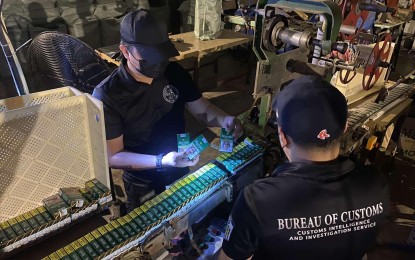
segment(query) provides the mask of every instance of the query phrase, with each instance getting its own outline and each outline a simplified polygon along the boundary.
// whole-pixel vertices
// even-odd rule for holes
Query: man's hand
[[[183,152],[179,153],[173,151],[165,155],[162,159],[162,165],[164,166],[177,167],[183,168],[184,167],[193,166],[197,164],[199,160],[199,156],[196,156],[193,160],[189,160],[184,154]]]
[[[226,131],[229,132],[233,131],[233,136],[234,140],[236,140],[243,135],[243,127],[241,121],[237,118],[233,116],[226,116],[223,121],[222,123],[222,127],[225,128]]]

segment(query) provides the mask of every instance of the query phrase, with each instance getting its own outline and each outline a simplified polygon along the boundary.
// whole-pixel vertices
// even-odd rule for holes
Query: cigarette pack
[[[84,237],[88,243],[94,250],[99,255],[103,254],[105,251],[104,249],[98,241],[94,237],[91,233],[89,233],[84,236]]]
[[[85,237],[81,237],[83,238],[80,238],[76,241],[74,242],[78,242],[80,244],[81,248],[85,250],[90,257],[94,259],[100,255],[97,250],[95,250],[93,245],[89,243],[89,242]],[[98,246],[99,247],[101,251],[103,251],[102,249],[96,241],[95,241]]]
[[[136,230],[137,233],[141,233],[139,232],[143,231],[143,228],[139,226],[137,222],[135,222],[131,216],[127,215],[123,217],[126,223],[130,225],[134,230]]]
[[[84,248],[79,242],[80,241],[75,241],[70,244],[75,251],[81,259],[86,260],[91,260],[93,259]],[[90,249],[92,249],[91,247]]]
[[[54,252],[52,253],[48,256],[50,260],[59,260],[60,258],[58,254],[56,253],[58,252]]]
[[[79,191],[82,195],[85,198],[90,202],[92,202],[97,199],[94,199],[94,198],[86,188],[80,188]]]
[[[96,240],[97,240],[104,250],[105,251],[106,251],[112,248],[108,241],[104,238],[104,236],[97,230],[95,230],[91,232],[91,233]]]
[[[146,214],[138,207],[133,210],[138,216],[140,218],[144,221],[145,225],[148,226],[155,222],[156,221],[154,221]]]
[[[158,205],[155,205],[151,200],[144,203],[143,207],[144,206],[145,206],[158,218],[156,219],[160,219],[166,214],[162,214],[164,213],[156,206]]]
[[[81,260],[85,259],[81,257],[72,246],[73,245],[68,245],[63,248],[67,254],[70,258],[70,259],[75,260]]]
[[[138,216],[136,212],[135,211],[131,211],[128,215],[125,216],[129,216],[141,229],[141,230],[145,230],[145,229],[147,226],[142,218]],[[127,221],[128,223],[128,219],[126,219]]]
[[[181,134],[177,134],[177,139],[178,151],[179,153],[184,151],[184,150],[190,143],[190,137],[188,133],[185,133]]]
[[[169,204],[164,195],[161,194],[152,199],[156,205],[161,205],[165,211],[165,215],[169,213],[174,209],[172,205]]]
[[[69,257],[65,250],[63,248],[56,251],[56,252],[59,257],[59,259],[67,260],[71,260],[71,257]]]
[[[47,213],[46,209],[42,206],[32,210],[30,212],[32,215],[36,220],[39,224],[41,226],[45,225],[46,224],[50,221],[52,221],[51,215]],[[41,210],[45,212],[45,216],[42,214],[40,210]]]
[[[171,204],[172,210],[173,210],[179,206],[179,203],[175,201],[171,195],[172,195],[171,191],[170,191],[167,190],[163,192],[159,195],[162,200],[167,202],[170,206]]]
[[[129,237],[135,236],[138,232],[139,231],[134,230],[123,218],[119,218],[116,220],[124,230],[128,233]]]
[[[207,140],[203,135],[200,135],[194,139],[183,151],[185,156],[190,160],[192,160],[199,154],[209,146],[209,142]]]
[[[21,226],[19,224],[16,219],[17,218],[11,218],[13,219],[9,219],[8,222],[17,236],[18,237],[24,234],[25,232]]]
[[[0,223],[0,226],[1,228],[7,236],[9,240],[11,240],[17,237],[17,235],[14,231],[13,229],[7,221]]]
[[[104,227],[112,236],[117,242],[117,244],[119,244],[126,240],[128,238],[123,238],[119,232],[109,223],[105,225],[104,226]]]
[[[71,207],[74,208],[80,208],[84,206],[85,202],[85,198],[84,198],[79,190],[79,188],[75,187],[70,187],[68,188],[60,188],[60,191],[59,189],[58,193],[65,202],[66,203]]]
[[[95,200],[97,200],[105,196],[105,192],[101,190],[98,186],[96,186],[92,180],[87,182],[86,181],[85,186],[86,188]]]
[[[157,221],[158,219],[156,215],[151,211],[150,210],[145,204],[144,204],[139,207],[144,214],[151,220],[151,223],[153,223]]]
[[[114,247],[119,244],[118,242],[104,226],[102,226],[97,229],[99,232],[105,239],[109,244],[112,247],[110,248]]]
[[[20,215],[16,217],[16,219],[17,221],[24,231],[24,233],[27,233],[31,231],[32,229],[31,225],[29,223],[24,217],[23,215]]]
[[[233,139],[232,132],[227,132],[225,128],[221,128],[220,139],[220,147],[219,151],[230,153],[233,151]]]
[[[0,247],[1,249],[1,245],[2,245],[9,240],[6,234],[3,230],[4,229],[0,228]]]
[[[133,235],[131,235],[122,227],[121,226],[118,221],[114,220],[115,221],[111,221],[109,224],[120,234],[124,241],[125,240],[126,240],[132,236]]]
[[[69,207],[65,202],[59,195],[56,194],[44,199],[43,200],[44,205],[48,212],[52,215],[54,219],[62,218],[66,216],[71,212]]]
[[[29,223],[33,230],[34,229],[39,228],[40,226],[40,225],[36,219],[31,213],[32,212],[27,212],[23,214],[24,217],[28,223]]]

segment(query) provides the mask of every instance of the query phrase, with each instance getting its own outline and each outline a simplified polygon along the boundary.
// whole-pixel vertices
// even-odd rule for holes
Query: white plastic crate
[[[96,178],[109,187],[109,176],[107,160],[103,110],[102,103],[91,96],[69,87],[64,87],[23,96],[0,100],[0,222],[28,211],[42,204],[42,199],[57,193],[58,188],[75,186],[84,187],[84,183],[91,179]]]

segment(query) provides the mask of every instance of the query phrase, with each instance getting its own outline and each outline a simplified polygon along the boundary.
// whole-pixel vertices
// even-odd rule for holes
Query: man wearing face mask
[[[229,218],[222,250],[218,259],[297,259],[360,259],[375,244],[377,232],[389,211],[389,198],[385,182],[378,171],[372,166],[359,165],[345,158],[339,157],[340,145],[340,137],[346,129],[348,112],[346,99],[337,89],[322,79],[311,76],[302,76],[290,83],[276,95],[272,108],[276,112],[280,144],[290,162],[278,166],[271,176],[246,187],[236,200]]]
[[[121,40],[120,49],[123,55],[122,65],[96,87],[93,95],[103,102],[104,108],[108,158],[109,163],[112,168],[124,169],[123,180],[127,196],[127,212],[137,207],[155,195],[164,191],[166,187],[189,172],[188,166],[194,166],[198,161],[198,156],[193,160],[188,160],[184,153],[177,153],[177,134],[185,132],[184,111],[185,107],[197,118],[209,126],[222,127],[234,132],[234,138],[242,136],[242,127],[240,121],[236,118],[227,114],[207,101],[199,92],[188,73],[178,64],[168,60],[179,54],[169,39],[167,33],[157,25],[156,20],[145,10],[139,10],[127,14],[122,21],[120,27]]]

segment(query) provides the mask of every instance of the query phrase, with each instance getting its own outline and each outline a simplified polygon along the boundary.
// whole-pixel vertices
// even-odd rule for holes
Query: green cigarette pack
[[[0,229],[0,246],[9,240],[6,234],[2,229],[1,227]]]
[[[84,237],[87,241],[89,245],[91,245],[95,252],[99,253],[97,254],[99,255],[103,254],[105,251],[104,249],[95,237],[90,233],[89,233],[84,236]]]
[[[60,249],[56,251],[56,252],[59,257],[59,259],[67,260],[71,260],[71,259],[63,248]]]
[[[90,181],[102,191],[108,195],[111,193],[110,189],[99,181],[100,180],[94,179],[93,179]]]
[[[40,227],[40,225],[35,218],[31,213],[32,212],[27,212],[23,214],[23,216],[27,222],[28,222],[32,229],[35,229]]]
[[[187,200],[187,195],[186,197],[185,193],[181,192],[174,184],[173,186],[171,186],[167,192],[169,191],[177,197],[173,198],[178,200],[176,201],[180,204],[181,204]]]
[[[23,215],[20,215],[16,217],[16,219],[17,221],[24,231],[26,233],[30,232],[32,229],[31,225],[29,223],[24,217]]]
[[[131,216],[127,215],[123,216],[125,217],[121,217],[124,218],[125,222],[131,226],[135,231],[136,229],[137,234],[141,232],[144,229],[140,227],[137,222],[134,221]]]
[[[80,188],[79,190],[83,197],[89,201],[87,202],[93,202],[95,199],[94,198],[86,188]]]
[[[150,200],[143,204],[145,205],[142,205],[146,207],[157,217],[155,218],[160,219],[166,214],[163,214],[162,210],[157,207],[157,205],[156,205]]]
[[[106,251],[112,248],[108,241],[104,238],[104,236],[97,230],[95,230],[91,232],[91,233],[96,240],[97,240],[104,250],[105,251]]]
[[[114,220],[109,223],[119,234],[120,234],[124,241],[125,240],[126,240],[132,236],[133,235],[131,235],[122,227],[121,226],[118,221]]]
[[[44,214],[51,220],[46,220],[46,219],[40,211],[40,210],[44,210],[47,213],[45,208],[43,206],[32,210],[30,212],[32,215],[36,220],[39,224],[41,226],[45,225],[46,224],[50,221],[52,221],[52,219],[50,215],[48,214]]]
[[[145,225],[148,226],[155,222],[147,216],[139,207],[138,207],[133,210],[138,216],[140,218],[144,221]]]
[[[166,215],[171,212],[174,208],[169,204],[163,195],[159,194],[159,195],[152,199],[154,203],[154,204],[162,206],[164,210],[163,214]]]
[[[187,197],[185,198],[187,199],[191,198],[194,194],[195,190],[194,192],[193,189],[186,187],[185,188],[185,183],[181,180],[177,182],[176,183],[174,186]]]
[[[184,133],[180,134],[177,134],[177,139],[178,151],[179,153],[184,151],[184,150],[190,143],[190,138],[189,133]]]
[[[42,260],[50,260],[50,258],[51,257],[47,256],[41,259]]]
[[[7,221],[0,223],[0,226],[1,228],[7,236],[9,241],[10,240],[11,240],[17,237],[17,235],[14,231],[13,229]]]
[[[199,154],[209,146],[209,142],[207,140],[203,135],[200,135],[194,139],[183,151],[186,157],[190,160],[192,160]]]
[[[74,208],[80,208],[84,206],[85,202],[85,198],[84,198],[79,190],[79,188],[75,187],[71,187],[67,188],[60,188],[58,192],[58,193],[65,202],[67,204],[71,207]]]
[[[171,189],[169,189],[163,192],[164,193],[165,193],[168,200],[170,204],[174,205],[175,208],[180,206],[183,201],[176,193],[175,195]]]
[[[230,153],[233,151],[233,139],[232,132],[227,132],[225,128],[221,128],[220,139],[220,144],[219,151]]]
[[[160,200],[165,201],[169,206],[170,204],[171,210],[173,210],[178,207],[179,204],[176,202],[174,200],[171,196],[169,196],[167,191],[165,191],[160,194],[159,193],[160,199]]]
[[[73,248],[71,244],[68,245],[63,248],[67,254],[70,258],[70,259],[75,260],[83,260],[83,258],[81,258],[74,248]]]
[[[54,219],[62,218],[66,216],[71,212],[69,207],[61,197],[57,194],[56,194],[44,199],[43,200],[44,205],[48,212],[52,215]]]
[[[18,237],[24,234],[25,232],[22,227],[18,223],[16,218],[11,218],[13,219],[9,219],[8,222]]]
[[[112,236],[116,241],[118,245],[119,244],[126,240],[127,238],[124,239],[114,227],[109,223],[105,225],[104,226],[104,227]]]
[[[75,251],[81,259],[86,260],[92,260],[92,258],[83,247],[79,242],[80,241],[75,241],[70,244]]]
[[[104,226],[102,226],[97,229],[102,236],[103,236],[110,246],[111,248],[114,247],[119,244],[118,242]]]
[[[198,185],[204,189],[208,187],[209,187],[209,182],[208,182],[204,179],[200,177],[197,176],[200,176],[196,174],[192,174],[188,176],[191,181],[195,181]]]
[[[90,257],[94,259],[100,255],[100,253],[94,249],[94,246],[88,242],[88,241],[85,237],[81,237],[83,238],[80,238],[76,241],[74,242],[78,242],[80,244],[81,248],[85,250]],[[99,244],[95,241],[98,245],[100,249],[100,247]],[[102,248],[101,249],[102,251]]]
[[[86,188],[95,200],[96,200],[105,196],[105,192],[101,190],[98,186],[96,186],[92,180],[87,182],[86,181],[85,186]]]
[[[144,214],[151,220],[151,223],[153,223],[157,221],[158,221],[158,217],[151,211],[150,212],[150,208],[149,208],[144,204],[139,207]]]
[[[58,254],[56,253],[58,252],[54,252],[52,253],[48,256],[50,260],[59,260],[60,258]]]
[[[134,230],[123,218],[119,218],[116,220],[124,230],[128,233],[129,237],[135,236],[138,232],[139,231]]]
[[[201,187],[195,184],[197,183],[193,182],[188,178],[184,178],[183,180],[186,184],[187,187],[191,187],[195,192],[196,194],[203,190],[203,187]]]
[[[131,211],[130,213],[125,216],[128,216],[139,226],[141,230],[145,230],[145,229],[147,226],[142,218],[139,217],[135,211]],[[128,223],[128,219],[126,217],[126,219]]]

